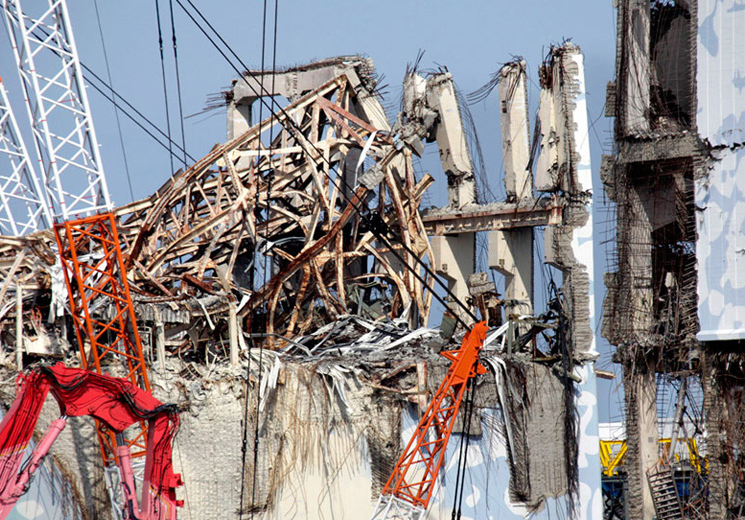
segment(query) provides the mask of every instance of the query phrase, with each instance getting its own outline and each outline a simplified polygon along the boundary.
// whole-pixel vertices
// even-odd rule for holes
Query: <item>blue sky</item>
[[[595,190],[601,191],[597,177],[601,152],[610,153],[612,120],[603,117],[606,84],[615,72],[615,13],[611,0],[517,1],[474,1],[412,0],[365,2],[356,0],[315,2],[279,0],[277,66],[287,66],[338,55],[360,53],[371,57],[388,87],[386,102],[396,105],[400,99],[402,79],[407,63],[414,61],[420,49],[425,51],[422,68],[446,66],[464,94],[480,88],[503,63],[518,55],[527,60],[529,69],[531,118],[537,108],[537,69],[551,44],[570,39],[584,50],[585,63]],[[67,0],[81,60],[101,77],[108,77],[103,48],[107,51],[113,87],[164,130],[165,111],[154,1]],[[220,56],[173,0],[184,114],[200,114],[210,96],[227,88],[236,76],[232,67]],[[250,68],[260,68],[263,2],[192,0]],[[168,153],[123,116],[119,116],[135,200],[150,195],[171,175]],[[92,89],[88,91],[110,190],[117,206],[131,201],[113,106]],[[495,93],[485,101],[471,107],[493,192],[503,194],[499,118]],[[225,141],[225,110],[218,109],[185,120],[186,148],[195,159],[205,155],[214,144]],[[180,141],[168,0],[160,0],[174,140]],[[0,37],[0,72],[15,104],[16,117],[25,125],[25,110],[20,102],[20,89],[7,36]],[[430,201],[435,204],[445,203],[444,179],[440,175],[436,152],[429,151],[421,161],[424,169],[434,173],[437,180]],[[596,213],[596,243],[606,240],[610,226],[606,212]],[[600,383],[600,400],[610,399],[615,383]],[[605,263],[602,251],[596,252],[600,280]],[[611,370],[607,348],[598,367]],[[604,413],[600,420],[607,420],[615,414]],[[268,44],[267,68],[272,61]]]

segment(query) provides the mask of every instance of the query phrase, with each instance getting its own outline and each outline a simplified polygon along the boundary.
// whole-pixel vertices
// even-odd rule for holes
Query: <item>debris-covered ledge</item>
[[[460,337],[445,340],[437,329],[409,329],[406,320],[373,322],[354,316],[342,316],[311,334],[300,336],[279,351],[251,347],[238,367],[223,361],[207,364],[170,357],[163,369],[154,370],[152,385],[158,399],[182,404],[182,428],[176,443],[176,463],[189,486],[185,513],[214,520],[233,513],[240,500],[243,483],[243,510],[263,511],[266,518],[348,516],[370,506],[386,482],[416,419],[440,385],[450,363],[438,352],[459,347]],[[484,353],[484,363],[491,371],[480,378],[475,393],[475,419],[470,426],[470,444],[486,457],[477,471],[495,471],[495,465],[510,469],[501,485],[512,501],[534,511],[545,507],[545,499],[567,495],[566,459],[574,440],[564,432],[563,377],[556,358],[536,351],[536,356],[507,352],[507,339],[498,338]],[[178,457],[178,453],[197,453],[217,437],[225,439],[219,458]],[[453,446],[457,446],[466,426],[461,417],[454,428]],[[300,488],[308,495],[302,504],[295,499]],[[486,504],[473,505],[479,511]]]

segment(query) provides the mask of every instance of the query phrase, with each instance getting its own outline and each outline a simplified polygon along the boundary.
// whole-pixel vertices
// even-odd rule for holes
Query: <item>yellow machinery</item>
[[[608,476],[613,476],[617,473],[619,468],[625,464],[625,457],[627,450],[626,440],[600,440],[600,454],[603,471],[603,475]],[[700,456],[695,438],[679,438],[678,442],[687,446],[688,452],[688,460],[698,473],[708,469],[708,462],[705,457]],[[661,458],[668,459],[671,440],[670,438],[661,438],[659,443]],[[680,457],[676,456],[676,460],[680,461]]]

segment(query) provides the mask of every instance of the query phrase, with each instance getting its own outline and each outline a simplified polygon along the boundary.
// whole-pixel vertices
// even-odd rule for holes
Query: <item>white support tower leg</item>
[[[33,132],[35,147],[43,174],[44,188],[53,206],[52,217],[67,220],[109,210],[112,206],[100,157],[77,52],[69,21],[67,6],[64,0],[41,0],[30,2],[31,8],[24,12],[20,0],[1,0],[6,22],[16,58]]]
[[[3,83],[0,78],[0,234],[11,235],[22,235],[52,226],[52,216],[46,194],[33,166],[15,118]]]

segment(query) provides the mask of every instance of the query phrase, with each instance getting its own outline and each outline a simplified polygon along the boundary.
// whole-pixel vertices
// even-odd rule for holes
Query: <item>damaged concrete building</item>
[[[745,406],[742,398],[743,278],[742,174],[741,163],[744,106],[742,72],[745,68],[745,48],[740,37],[745,15],[741,3],[726,0],[618,1],[616,79],[608,85],[606,115],[615,117],[615,154],[604,157],[601,172],[607,197],[615,203],[616,243],[612,272],[606,274],[607,293],[603,335],[616,347],[615,360],[623,366],[626,413],[626,511],[609,518],[727,518],[741,518],[745,512],[745,462],[741,456],[745,439]],[[675,450],[695,438],[704,442],[708,462],[697,467]],[[664,491],[676,482],[680,487],[671,510]],[[663,433],[665,420],[673,426]]]
[[[456,345],[477,314],[492,327],[481,361],[492,370],[476,384],[473,421],[458,420],[428,518],[449,518],[456,507],[468,518],[548,518],[556,514],[582,519],[602,517],[597,406],[591,172],[582,56],[577,46],[566,44],[552,48],[540,71],[540,110],[531,133],[524,61],[509,62],[497,74],[507,201],[482,202],[463,123],[465,106],[448,71],[422,72],[414,65],[405,73],[403,110],[389,118],[381,104],[372,60],[353,55],[274,72],[247,71],[226,94],[228,139],[184,171],[177,172],[153,196],[115,209],[134,305],[156,397],[181,406],[181,429],[176,440],[174,464],[185,480],[183,518],[367,518],[418,419],[448,368],[439,352]],[[24,236],[0,236],[0,338],[5,373],[54,359],[76,364],[70,307],[51,229]],[[113,517],[92,424],[80,420],[61,437],[52,465],[63,470],[66,492],[84,519]],[[556,272],[550,302],[535,302],[533,271],[539,237],[545,239],[545,264]],[[429,142],[438,148],[443,172],[419,175],[413,164]],[[505,295],[498,295],[492,274],[477,271],[476,235],[488,237],[488,268],[504,278]],[[422,209],[422,197],[433,182],[447,183],[448,206]],[[446,309],[442,328],[433,328],[433,299],[442,299]],[[2,402],[11,402],[13,389],[6,376]],[[459,496],[456,484],[461,470],[465,478]],[[467,457],[459,457],[461,442],[468,444]],[[113,363],[106,368],[116,375],[121,370]]]

